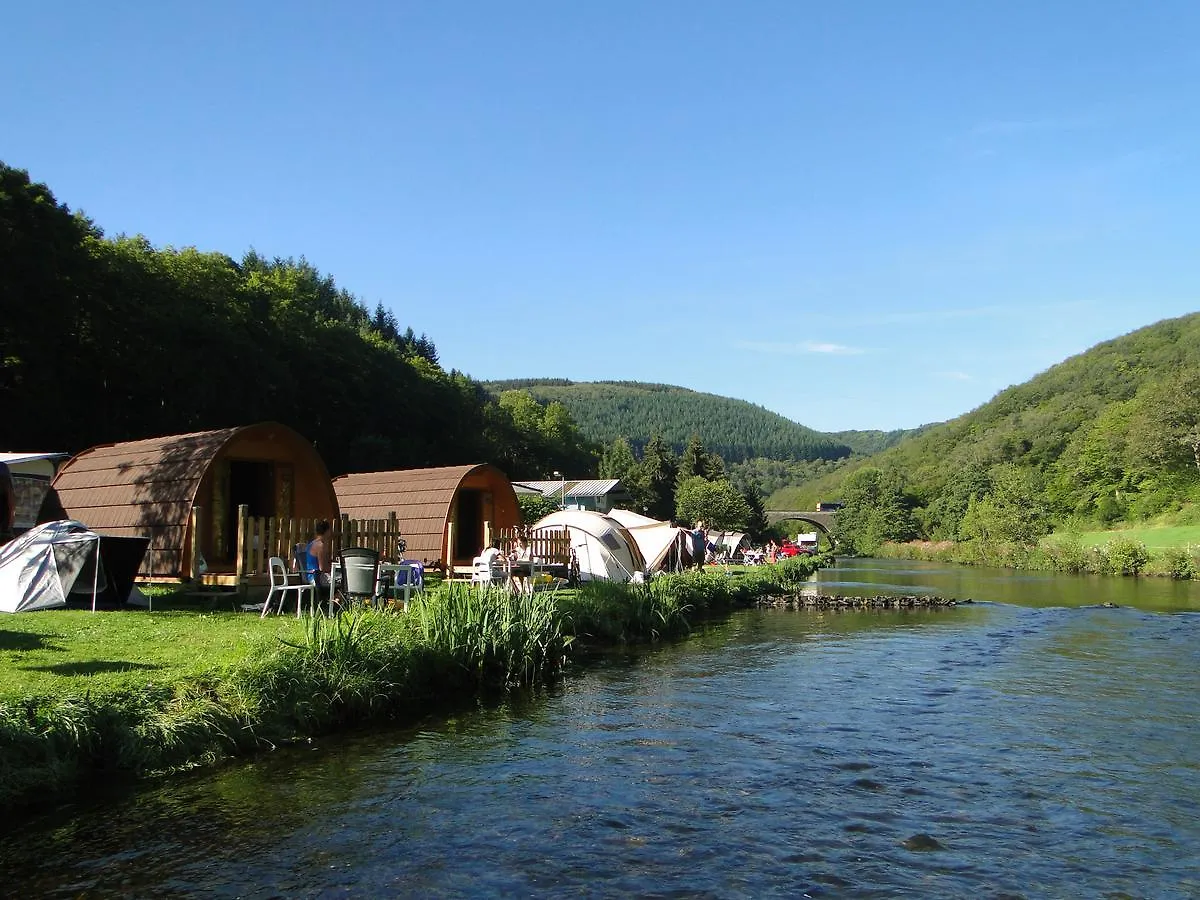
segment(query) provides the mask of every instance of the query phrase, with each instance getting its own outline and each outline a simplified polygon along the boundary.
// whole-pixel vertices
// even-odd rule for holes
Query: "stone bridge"
[[[772,524],[786,519],[797,520],[812,524],[832,542],[832,534],[837,524],[837,510],[824,511],[766,510],[767,521]]]

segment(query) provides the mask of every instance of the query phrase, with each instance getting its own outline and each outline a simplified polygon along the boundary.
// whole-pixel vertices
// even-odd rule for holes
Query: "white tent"
[[[745,533],[729,531],[707,531],[707,542],[723,551],[727,557],[734,558],[741,549],[749,546],[749,538]]]
[[[0,548],[0,612],[21,612],[66,606],[71,599],[90,603],[94,611],[98,602],[126,602],[133,593],[132,579],[139,565],[147,543],[145,539],[104,538],[77,521],[59,520],[35,527]],[[102,545],[106,540],[111,543],[108,563]]]
[[[647,572],[672,571],[686,568],[691,558],[689,530],[627,510],[613,509],[606,515],[624,525],[637,545],[645,561]]]
[[[567,529],[578,561],[582,580],[604,580],[628,582],[635,573],[645,572],[645,563],[637,544],[627,529],[614,519],[600,513],[582,510],[561,510],[545,517],[532,526],[531,532],[547,529]]]

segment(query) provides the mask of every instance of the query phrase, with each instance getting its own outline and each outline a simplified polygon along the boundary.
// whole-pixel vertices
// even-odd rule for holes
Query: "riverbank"
[[[454,583],[426,592],[405,614],[364,610],[334,618],[288,619],[206,611],[80,613],[49,611],[5,618],[0,637],[0,800],[7,807],[49,802],[82,781],[98,778],[137,778],[186,770],[375,721],[403,722],[476,695],[540,683],[557,676],[577,652],[590,648],[679,638],[694,622],[755,602],[758,597],[796,592],[829,557],[801,557],[735,574],[722,571],[661,576],[639,586],[592,582],[580,588],[521,597]]]
[[[1200,579],[1200,546],[1150,548],[1142,541],[1116,535],[1102,544],[1088,546],[1072,535],[1051,535],[1032,547],[1008,543],[990,544],[978,541],[918,541],[903,543],[885,543],[874,554],[883,558],[917,560],[1035,571],[1050,571],[1074,574],[1119,575],[1145,575],[1187,580]]]

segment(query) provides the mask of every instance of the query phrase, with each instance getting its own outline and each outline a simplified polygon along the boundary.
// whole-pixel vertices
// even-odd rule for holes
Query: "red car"
[[[777,552],[777,558],[788,558],[800,555],[802,550],[794,543],[789,541],[785,541],[781,543]]]

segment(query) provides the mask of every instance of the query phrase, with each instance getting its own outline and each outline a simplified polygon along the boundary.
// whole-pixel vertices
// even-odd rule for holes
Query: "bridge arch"
[[[827,512],[813,513],[798,511],[772,511],[767,511],[768,520],[773,524],[783,521],[798,521],[811,525],[824,535],[831,548],[835,546],[835,539],[831,529],[836,523],[836,514]]]

